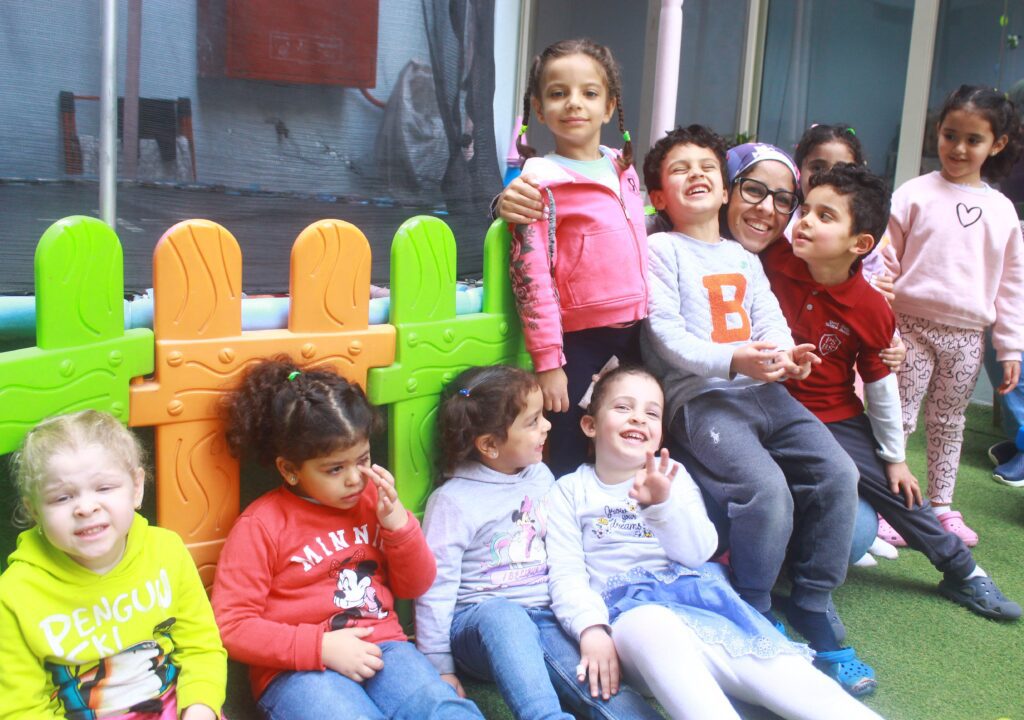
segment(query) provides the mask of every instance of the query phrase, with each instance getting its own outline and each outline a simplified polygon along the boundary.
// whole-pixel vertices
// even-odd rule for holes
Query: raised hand
[[[373,632],[373,627],[354,627],[325,632],[322,638],[322,650],[321,659],[324,666],[356,682],[361,682],[372,677],[384,666],[381,650],[377,645],[363,639]]]
[[[671,491],[671,485],[679,469],[679,465],[671,461],[668,450],[663,448],[660,452],[656,462],[654,453],[648,451],[645,467],[637,471],[632,488],[629,493],[630,497],[634,498],[642,508],[667,501]]]
[[[393,531],[399,529],[405,525],[408,519],[408,515],[398,496],[395,486],[395,479],[389,471],[380,465],[374,464],[370,466],[361,466],[360,470],[367,478],[375,484],[378,492],[378,501],[376,511],[379,522],[385,529]]]

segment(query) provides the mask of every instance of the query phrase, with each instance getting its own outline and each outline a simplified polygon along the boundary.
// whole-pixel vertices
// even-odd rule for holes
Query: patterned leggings
[[[899,389],[902,400],[902,418],[907,439],[914,432],[921,403],[924,398],[928,481],[928,496],[934,505],[949,505],[952,501],[962,443],[966,409],[978,378],[983,358],[983,332],[949,326],[930,320],[897,313],[899,330],[907,347],[907,356],[899,374]]]

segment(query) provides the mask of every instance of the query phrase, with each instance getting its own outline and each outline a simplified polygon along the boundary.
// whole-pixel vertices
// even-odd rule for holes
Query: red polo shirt
[[[823,286],[813,279],[805,262],[794,255],[789,242],[780,238],[761,254],[762,263],[788,323],[796,343],[812,343],[822,360],[805,380],[786,382],[791,394],[824,422],[836,422],[857,416],[865,410],[854,390],[855,367],[865,383],[877,381],[890,373],[879,357],[879,352],[890,345],[896,328],[894,314],[883,296],[868,284],[859,271],[848,280],[835,286]]]

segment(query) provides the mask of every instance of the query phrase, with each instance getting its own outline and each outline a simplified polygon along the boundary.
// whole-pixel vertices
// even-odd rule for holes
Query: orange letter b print
[[[711,340],[717,343],[730,343],[750,340],[750,323],[749,318],[742,304],[745,296],[746,284],[745,276],[736,272],[704,276],[703,285],[708,290],[712,327]]]

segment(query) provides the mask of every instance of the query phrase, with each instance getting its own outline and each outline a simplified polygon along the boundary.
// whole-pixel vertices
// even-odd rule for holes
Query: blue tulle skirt
[[[720,564],[708,563],[695,571],[672,562],[669,568],[655,573],[638,567],[610,579],[603,594],[613,624],[619,615],[637,606],[653,604],[669,608],[705,643],[719,645],[732,657],[751,655],[766,659],[782,654],[812,655],[806,646],[790,642],[761,614],[739,597],[728,582]]]

